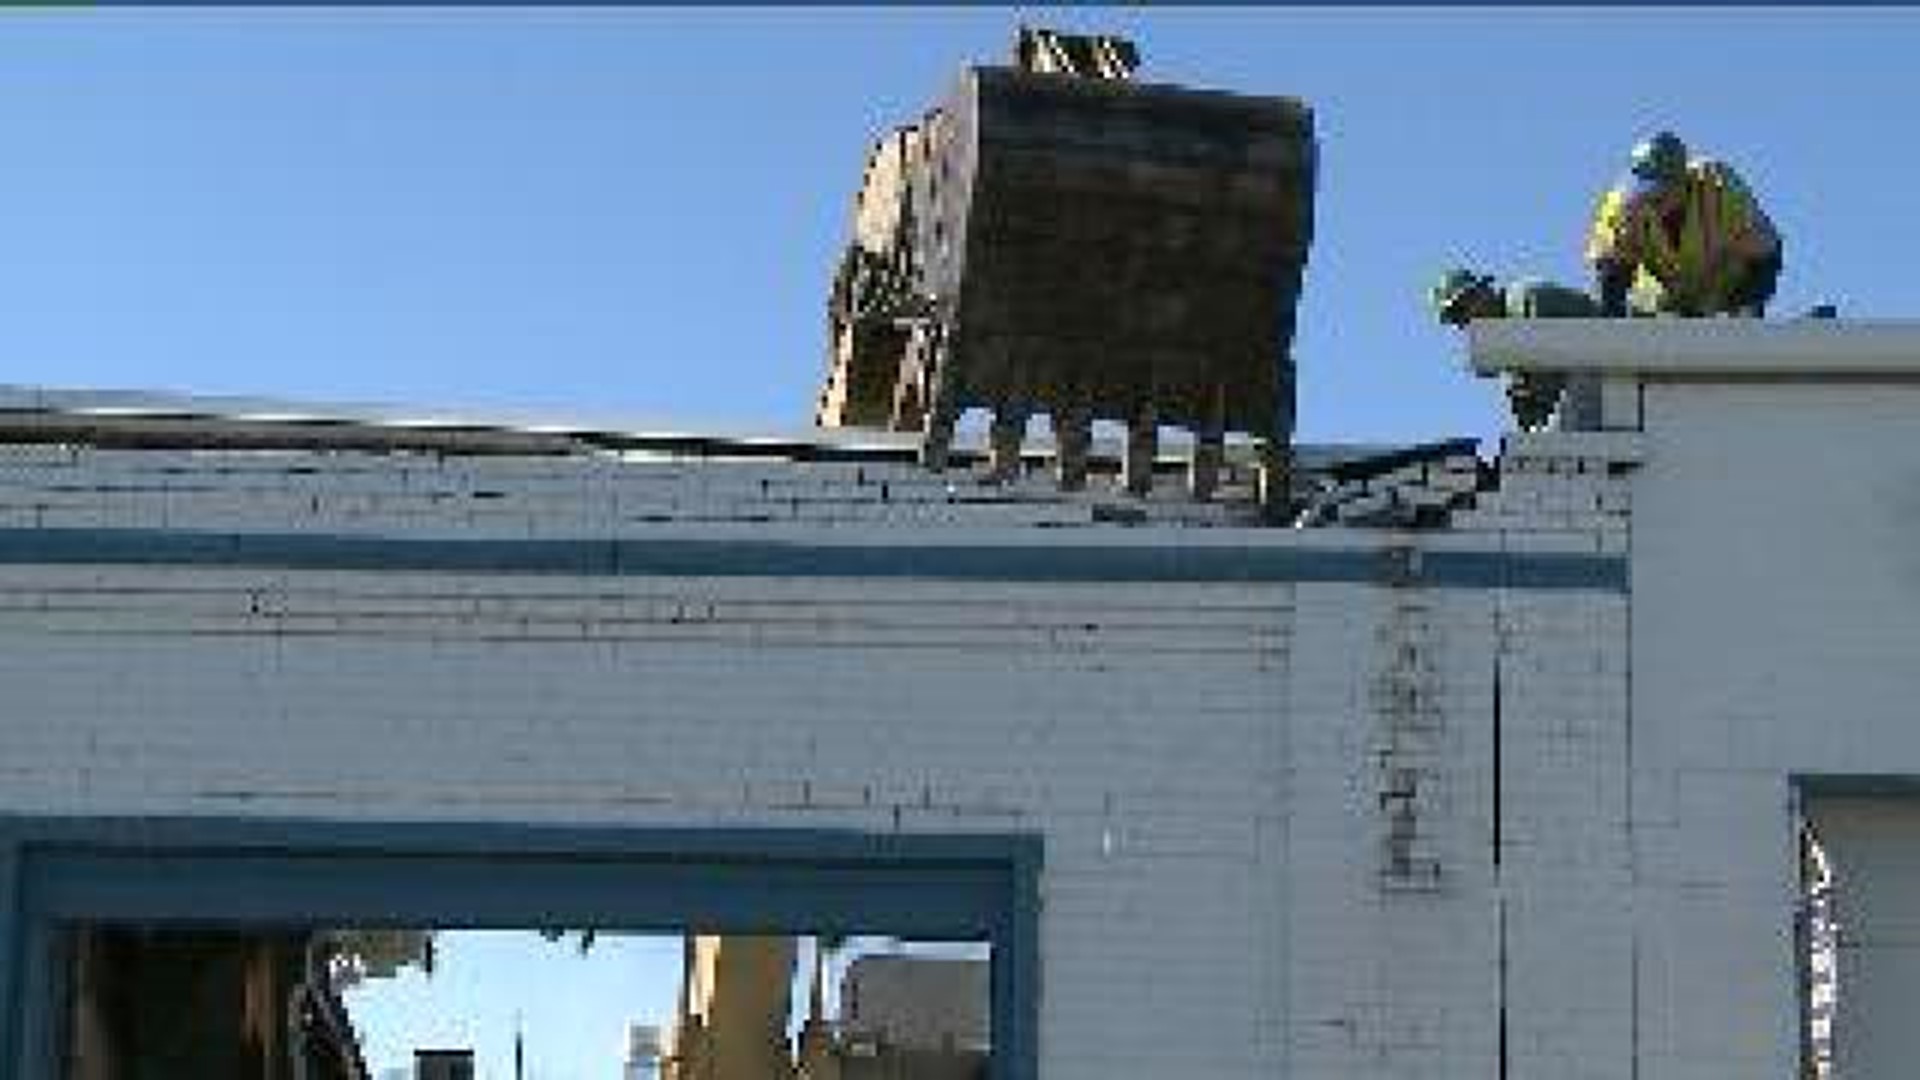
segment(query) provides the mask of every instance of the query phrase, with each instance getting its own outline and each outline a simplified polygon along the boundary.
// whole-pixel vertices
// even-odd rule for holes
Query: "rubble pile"
[[[1448,526],[1454,512],[1473,508],[1476,493],[1488,486],[1489,478],[1477,455],[1476,439],[1455,439],[1419,445],[1335,464],[1319,479],[1294,523],[1298,527],[1337,525],[1370,527],[1435,528]]]

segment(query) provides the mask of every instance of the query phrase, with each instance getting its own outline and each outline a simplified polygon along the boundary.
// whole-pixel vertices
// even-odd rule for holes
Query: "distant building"
[[[848,967],[842,980],[841,1001],[842,1025],[847,1031],[876,1038],[891,1047],[934,1051],[985,1050],[989,1044],[989,962],[982,960],[939,959],[907,956],[875,955],[858,957]]]
[[[417,1049],[415,1053],[415,1080],[474,1080],[475,1073],[474,1052],[470,1049]]]
[[[654,1025],[635,1023],[629,1025],[623,1080],[658,1080],[660,1075],[661,1031]]]

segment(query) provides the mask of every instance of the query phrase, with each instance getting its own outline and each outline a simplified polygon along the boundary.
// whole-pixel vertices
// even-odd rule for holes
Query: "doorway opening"
[[[56,1036],[59,1080],[152,1080],[182,1076],[269,1080],[683,1080],[986,1080],[990,1058],[990,942],[912,941],[877,935],[669,934],[582,929],[270,928],[83,922],[62,926],[56,945],[64,990]]]
[[[445,824],[348,825],[289,822],[0,820],[0,947],[0,1052],[21,1080],[462,1080],[557,1080],[615,1075],[641,1080],[1030,1080],[1036,1072],[1038,839],[1023,835],[908,835],[810,831],[565,829]]]

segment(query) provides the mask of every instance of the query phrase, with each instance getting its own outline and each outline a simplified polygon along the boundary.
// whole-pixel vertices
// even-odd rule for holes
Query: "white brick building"
[[[0,472],[0,808],[24,824],[0,858],[0,922],[16,960],[0,981],[8,1064],[31,1076],[46,1012],[31,931],[83,890],[80,871],[35,866],[34,830],[145,816],[265,822],[511,824],[894,837],[963,834],[1036,839],[1037,928],[1021,979],[995,985],[1038,1023],[997,1066],[1005,1076],[1251,1078],[1699,1078],[1791,1075],[1800,1054],[1798,820],[1827,814],[1841,870],[1873,860],[1891,897],[1920,865],[1888,829],[1920,764],[1919,605],[1920,331],[1885,326],[1661,324],[1476,327],[1479,363],[1606,370],[1606,430],[1511,436],[1501,450],[1499,487],[1442,530],[1256,528],[1227,507],[1156,501],[1116,522],[1112,494],[1058,495],[1039,481],[1001,491],[875,456],[536,455],[414,452],[112,448],[118,419],[15,393]],[[1884,1077],[1908,1032],[1862,1021],[1907,986],[1898,913],[1843,962],[1839,1054]],[[18,440],[62,425],[94,434],[52,446]],[[243,433],[240,421],[186,420],[176,430]]]

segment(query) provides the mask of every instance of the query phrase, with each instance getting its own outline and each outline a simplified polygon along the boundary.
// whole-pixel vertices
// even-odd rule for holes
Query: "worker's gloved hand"
[[[1602,316],[1609,318],[1624,318],[1627,314],[1627,301],[1632,275],[1631,269],[1622,263],[1611,260],[1602,260],[1594,264],[1596,287]]]

